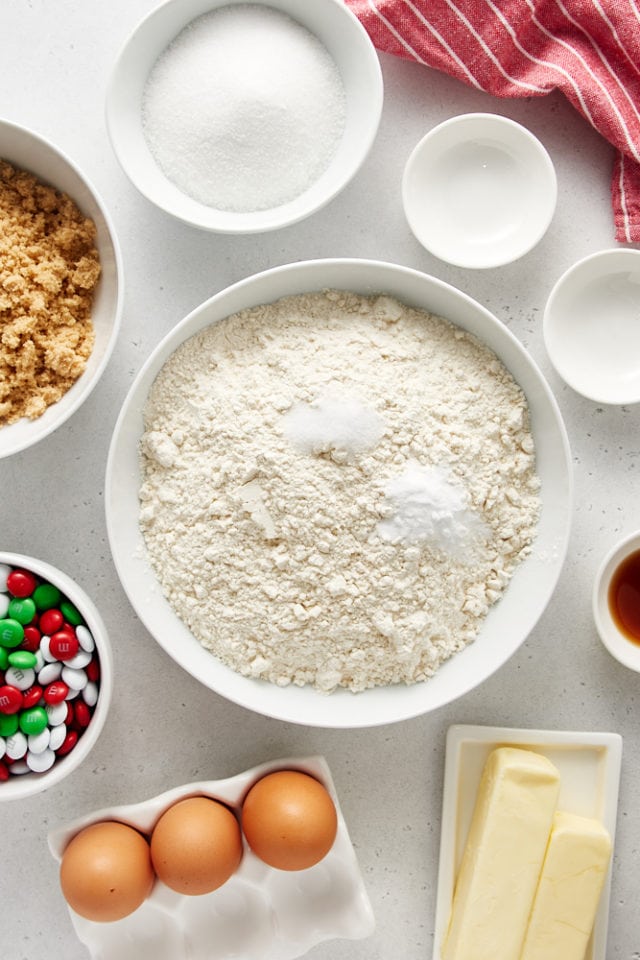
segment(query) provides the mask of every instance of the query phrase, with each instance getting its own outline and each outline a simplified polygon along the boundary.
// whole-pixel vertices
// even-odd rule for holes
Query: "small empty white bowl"
[[[514,261],[532,249],[545,233],[554,214],[557,196],[557,180],[552,162],[545,148],[536,137],[520,124],[497,114],[474,113],[454,117],[433,128],[415,147],[405,167],[402,186],[403,205],[408,223],[417,240],[432,254],[453,265],[470,268],[491,268]]]
[[[629,669],[640,672],[640,644],[629,637],[617,623],[611,608],[610,589],[612,581],[621,564],[631,555],[640,551],[640,531],[636,531],[626,537],[612,548],[604,558],[599,568],[594,582],[593,599],[593,615],[598,632],[603,643],[613,657]]]
[[[253,0],[255,5],[269,8],[291,17],[320,41],[331,56],[341,76],[346,100],[345,128],[333,158],[323,173],[295,198],[270,208],[247,212],[222,209],[207,205],[184,192],[163,173],[151,152],[143,131],[143,98],[148,77],[158,58],[187,25],[200,16],[231,5],[244,5],[238,0],[166,0],[141,21],[124,46],[113,70],[106,97],[106,117],[108,131],[114,151],[124,171],[141,194],[161,209],[182,221],[202,229],[227,234],[252,234],[277,229],[304,219],[329,202],[346,186],[362,165],[377,134],[383,102],[383,81],[377,52],[363,26],[342,0],[315,0],[303,3],[298,0]]]
[[[640,401],[640,250],[612,248],[593,254],[577,262],[562,275],[551,291],[545,309],[543,320],[544,340],[549,357],[557,372],[569,386],[587,398],[603,404],[632,404]]]

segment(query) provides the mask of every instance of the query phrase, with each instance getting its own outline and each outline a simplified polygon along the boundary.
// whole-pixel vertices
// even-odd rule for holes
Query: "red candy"
[[[86,666],[85,670],[88,680],[95,683],[99,680],[100,676],[100,668],[99,661],[94,657]]]
[[[73,631],[63,629],[53,634],[50,638],[50,652],[57,660],[64,661],[72,659],[78,653],[79,647],[79,643]]]
[[[37,586],[37,582],[34,576],[28,571],[21,569],[14,569],[8,576],[6,581],[7,589],[14,597],[22,599],[31,596]]]
[[[11,685],[5,684],[0,687],[0,713],[9,715],[17,712],[23,707],[23,697],[21,691]]]
[[[24,638],[21,644],[21,649],[24,649],[34,653],[38,650],[41,638],[40,630],[32,624],[25,627],[24,630]]]
[[[69,687],[62,681],[54,681],[47,686],[44,691],[44,699],[47,704],[54,704],[59,703],[65,700],[69,692]]]
[[[41,686],[34,684],[22,693],[22,705],[23,709],[28,709],[38,704],[43,694],[43,690]]]
[[[49,636],[62,628],[64,623],[64,619],[60,610],[53,608],[43,612],[39,619],[39,627],[43,634]]]
[[[86,728],[89,724],[91,719],[91,710],[85,702],[81,700],[77,700],[74,704],[74,725],[82,729]]]
[[[0,782],[8,780],[10,776],[9,770],[6,764],[2,761],[0,761]]]
[[[70,752],[76,745],[78,738],[78,733],[74,730],[69,730],[63,742],[56,752],[56,755],[63,756]]]

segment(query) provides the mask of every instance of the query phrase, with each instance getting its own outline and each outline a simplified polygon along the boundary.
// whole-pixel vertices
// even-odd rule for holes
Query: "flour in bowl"
[[[452,324],[389,298],[330,291],[296,296],[243,311],[205,329],[181,345],[156,377],[144,410],[140,523],[152,567],[172,608],[203,645],[236,672],[280,685],[311,685],[327,693],[341,686],[358,692],[372,686],[426,681],[446,659],[474,640],[491,605],[499,600],[515,569],[532,548],[539,511],[539,482],[525,396],[504,366],[487,347]]]

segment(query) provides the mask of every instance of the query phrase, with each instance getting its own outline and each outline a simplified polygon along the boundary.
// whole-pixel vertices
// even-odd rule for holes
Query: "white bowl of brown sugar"
[[[0,118],[0,325],[3,331],[0,346],[0,459],[23,450],[52,433],[73,414],[93,390],[110,357],[119,328],[122,308],[122,278],[121,257],[115,232],[100,196],[75,163],[56,146],[28,128]]]

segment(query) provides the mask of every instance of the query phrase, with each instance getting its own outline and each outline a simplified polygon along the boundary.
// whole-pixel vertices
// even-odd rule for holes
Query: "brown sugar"
[[[95,223],[83,215],[70,197],[0,159],[0,425],[6,425],[24,417],[35,419],[67,392],[83,371],[93,348],[95,338],[91,315],[94,291],[100,275],[100,264],[96,244]]]

